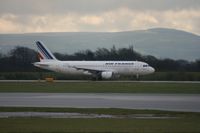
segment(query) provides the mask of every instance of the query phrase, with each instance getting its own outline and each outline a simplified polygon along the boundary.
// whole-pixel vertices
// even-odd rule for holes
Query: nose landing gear
[[[139,74],[136,74],[136,79],[139,80]]]

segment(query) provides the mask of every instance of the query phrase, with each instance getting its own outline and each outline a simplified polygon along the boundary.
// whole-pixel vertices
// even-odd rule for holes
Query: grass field
[[[183,83],[185,84],[179,83],[143,83],[113,82],[80,82],[54,83],[39,82],[29,83],[13,83],[15,82],[9,83],[2,83],[1,81],[0,86],[0,92],[44,92],[57,93],[61,92],[70,93],[181,93],[185,94],[183,93],[199,94],[200,92],[200,84],[194,83]]]
[[[93,114],[91,113],[98,114],[102,114],[119,115],[123,115],[140,114],[154,114],[159,115],[166,114],[167,116],[171,116],[175,117],[178,116],[182,116],[180,117],[187,115],[194,116],[192,115],[199,116],[200,118],[200,113],[190,112],[186,112],[170,111],[152,110],[145,110],[129,109],[111,108],[57,108],[39,107],[0,107],[0,112],[61,112],[78,113]]]
[[[16,133],[62,133],[66,132],[70,133],[75,132],[88,133],[92,132],[115,133],[121,133],[119,132],[128,133],[126,132],[135,133],[199,133],[200,131],[200,120],[196,118],[189,118],[169,119],[165,120],[161,119],[110,119],[66,119],[62,119],[35,118],[3,118],[1,119],[0,120],[0,131],[3,133],[11,133],[9,132]]]
[[[31,117],[23,118],[0,118],[0,132],[5,133],[38,133],[64,133],[68,132],[89,133],[93,132],[112,133],[130,132],[139,133],[200,133],[200,113],[195,113],[173,112],[166,111],[144,110],[117,109],[90,109],[56,108],[6,108],[1,107],[0,110],[2,112],[31,111],[30,110],[34,111],[47,112],[72,112],[87,113],[110,114],[124,115],[137,114],[154,114],[158,116],[164,115],[168,116],[172,116],[176,118],[156,119],[153,118],[149,119],[137,119],[125,118],[121,119],[117,118],[118,119],[112,118],[81,118],[83,119],[77,118],[72,119],[60,118],[29,118]]]
[[[84,113],[91,114],[89,113],[100,114],[125,115],[142,114],[153,114],[156,116],[165,116],[170,118],[162,119],[155,119],[153,118],[149,119],[143,118],[145,119],[122,118],[124,119],[116,118],[87,118],[83,119],[77,118],[51,118],[27,117],[23,118],[19,117],[7,118],[0,118],[0,133],[68,133],[126,133],[192,133],[200,133],[200,113],[172,112],[167,111],[147,110],[116,109],[88,109],[66,108],[34,108],[4,107],[0,107],[0,112],[69,112]],[[58,93],[62,92],[71,93],[161,93],[200,94],[200,84],[190,83],[185,84],[177,83],[136,83],[114,82],[85,82],[75,83],[71,82],[67,83],[48,83],[44,82],[28,83],[11,83],[0,83],[0,92],[43,92]]]

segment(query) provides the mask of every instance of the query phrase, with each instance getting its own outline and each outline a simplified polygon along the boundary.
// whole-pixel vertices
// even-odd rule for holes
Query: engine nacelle
[[[103,72],[102,71],[101,76],[103,79],[108,79],[112,78],[113,74],[113,72]]]

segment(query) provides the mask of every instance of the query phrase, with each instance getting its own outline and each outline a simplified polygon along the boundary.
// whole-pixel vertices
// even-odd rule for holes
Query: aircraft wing
[[[109,70],[103,69],[89,68],[82,67],[72,66],[72,68],[74,68],[78,70],[82,70],[86,72],[90,73],[94,75],[97,75],[101,73],[102,72],[107,71],[111,71]]]
[[[77,70],[79,70],[83,71],[83,74],[88,75],[92,75],[94,78],[99,79],[109,79],[114,76],[118,76],[116,72],[111,69],[105,69],[104,67],[104,69],[100,67],[101,68],[91,67],[76,66],[70,66]]]
[[[92,75],[97,78],[100,79],[104,78],[105,79],[109,79],[114,76],[120,76],[116,74],[118,73],[116,73],[111,69],[107,69],[95,68],[91,67],[91,68],[73,66],[73,68],[77,69],[78,70],[82,70],[84,74],[88,75]]]

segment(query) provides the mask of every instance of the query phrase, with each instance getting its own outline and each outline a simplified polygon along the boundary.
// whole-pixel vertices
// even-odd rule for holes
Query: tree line
[[[162,59],[157,58],[151,55],[143,55],[140,53],[134,50],[133,46],[131,46],[127,48],[122,48],[116,49],[114,45],[113,47],[109,49],[105,48],[99,48],[95,51],[87,50],[80,51],[73,54],[68,54],[54,53],[55,56],[60,60],[89,60],[93,61],[98,60],[104,61],[102,60],[119,60],[124,61],[122,60],[131,61],[142,61],[146,62],[152,66],[156,69],[156,71],[170,71],[191,72],[199,72],[200,70],[200,59],[192,62],[184,60]],[[0,71],[3,72],[29,72],[42,71],[46,71],[34,67],[32,63],[39,61],[37,56],[37,52],[35,50],[25,47],[17,46],[19,47],[16,47],[12,50],[6,55],[4,55],[0,54]]]

